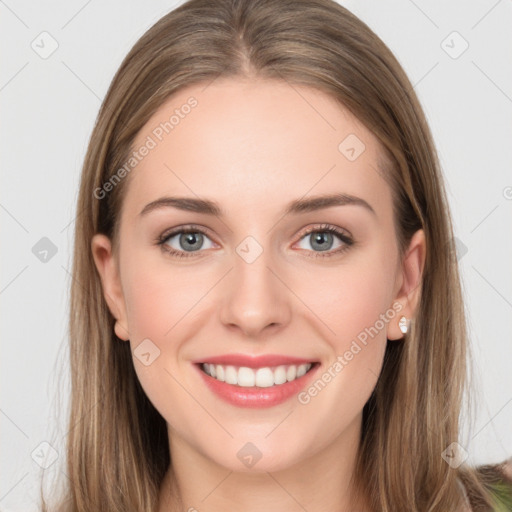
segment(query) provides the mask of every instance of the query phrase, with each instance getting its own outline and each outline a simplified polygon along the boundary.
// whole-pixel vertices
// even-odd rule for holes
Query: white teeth
[[[286,373],[286,367],[284,366],[278,366],[274,371],[274,384],[278,385],[287,382]]]
[[[225,369],[225,382],[229,384],[237,385],[238,384],[237,371],[234,366],[227,366]]]
[[[270,368],[266,367],[267,368],[261,368],[256,371],[255,381],[257,387],[269,387],[274,385],[274,374]]]
[[[251,368],[245,367],[240,367],[238,371],[238,385],[244,387],[253,387],[255,384],[255,372]]]
[[[297,378],[302,376],[306,373],[307,369],[307,365],[305,364],[301,364],[297,369]]]
[[[216,365],[216,379],[223,382],[225,381],[225,371],[223,366],[221,365]]]
[[[217,380],[242,387],[270,387],[292,381],[303,376],[312,367],[311,363],[296,365],[283,365],[276,367],[264,367],[256,369],[245,367],[238,367],[207,363],[203,363],[202,368],[206,373]]]
[[[296,377],[297,371],[297,367],[293,365],[288,367],[286,377],[287,377],[287,381],[293,381]]]

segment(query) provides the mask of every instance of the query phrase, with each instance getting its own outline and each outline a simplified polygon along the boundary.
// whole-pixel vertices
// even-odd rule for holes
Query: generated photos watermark
[[[93,192],[94,197],[99,200],[103,199],[154,149],[155,149],[165,136],[172,132],[198,104],[197,99],[192,96],[182,105],[178,108],[174,109],[174,112],[167,121],[162,122],[153,129],[150,135],[147,136],[145,140],[137,149],[133,151],[124,164],[100,187],[95,188]]]
[[[373,325],[364,329],[357,336],[352,342],[350,346],[342,355],[338,355],[336,359],[321,375],[310,387],[298,394],[298,400],[301,404],[306,405],[332,381],[362,350],[368,344],[369,338],[373,339],[377,334],[383,330],[388,323],[403,309],[403,305],[399,302],[395,302],[386,312],[379,315],[379,319],[375,321]]]

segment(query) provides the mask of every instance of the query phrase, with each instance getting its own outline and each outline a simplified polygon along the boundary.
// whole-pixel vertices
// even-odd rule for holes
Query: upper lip
[[[205,363],[210,363],[215,364],[254,368],[279,366],[282,365],[297,365],[317,362],[313,360],[275,354],[270,354],[255,356],[240,354],[226,354],[224,355],[220,355],[202,358],[202,359],[194,361],[196,364]]]

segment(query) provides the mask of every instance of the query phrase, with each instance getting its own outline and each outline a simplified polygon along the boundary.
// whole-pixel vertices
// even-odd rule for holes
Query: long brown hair
[[[374,511],[446,512],[462,509],[464,483],[472,504],[481,503],[483,511],[491,505],[475,471],[465,465],[453,469],[441,455],[459,436],[459,417],[466,385],[467,342],[465,318],[451,221],[438,159],[426,119],[410,81],[389,49],[363,22],[333,0],[190,0],[164,16],[139,39],[122,63],[111,84],[96,121],[83,166],[77,207],[71,289],[70,322],[71,402],[67,443],[67,474],[69,482],[59,511],[153,512],[157,508],[159,487],[171,461],[165,421],[145,395],[135,374],[129,344],[119,342],[114,332],[114,319],[107,306],[89,245],[94,234],[101,231],[116,242],[120,211],[128,179],[121,180],[104,199],[93,194],[115,175],[127,160],[136,134],[170,95],[190,85],[212,82],[216,77],[258,77],[309,86],[326,93],[348,109],[380,140],[388,162],[384,173],[391,186],[398,247],[402,257],[415,230],[425,230],[427,251],[417,316],[403,343],[388,343],[383,369],[373,394],[363,410],[363,426],[356,481],[362,482]]]

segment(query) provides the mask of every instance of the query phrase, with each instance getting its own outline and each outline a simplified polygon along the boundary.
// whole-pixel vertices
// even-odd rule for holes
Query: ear
[[[129,333],[127,327],[127,322],[126,307],[121,285],[119,274],[118,263],[112,252],[111,240],[105,234],[95,234],[92,239],[91,244],[91,248],[96,267],[100,275],[104,296],[110,311],[116,320],[115,327],[115,332],[118,338],[127,341],[129,340]]]
[[[392,321],[388,323],[387,336],[389,340],[403,339],[404,335],[400,330],[398,323],[399,319],[404,315],[408,321],[414,318],[420,300],[423,270],[426,256],[426,244],[424,232],[421,228],[412,237],[408,248],[405,254],[398,273],[396,283],[398,290],[393,302],[402,306],[399,312],[397,307],[398,314]]]

